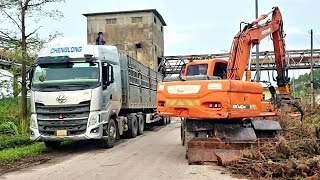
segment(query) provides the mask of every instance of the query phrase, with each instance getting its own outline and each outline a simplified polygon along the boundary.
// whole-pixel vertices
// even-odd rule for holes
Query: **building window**
[[[111,18],[113,19],[106,19],[106,24],[116,24],[117,23],[117,19],[115,18]]]
[[[155,52],[157,52],[157,45],[155,45]]]
[[[157,22],[156,17],[154,17],[154,22],[156,25]]]
[[[161,32],[163,32],[163,26],[161,26]]]
[[[132,17],[131,20],[132,18],[132,23],[137,23],[142,22],[142,17]]]

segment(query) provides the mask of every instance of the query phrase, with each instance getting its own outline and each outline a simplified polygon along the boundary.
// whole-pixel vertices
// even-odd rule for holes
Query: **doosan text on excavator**
[[[199,164],[211,162],[216,162],[224,164],[234,160],[241,155],[241,149],[250,145],[276,140],[277,135],[282,128],[278,121],[274,120],[278,115],[278,111],[282,104],[289,104],[294,106],[301,112],[301,121],[305,115],[300,104],[291,97],[290,80],[288,76],[288,70],[285,58],[285,45],[282,16],[278,7],[274,7],[270,13],[261,16],[251,23],[247,23],[234,38],[228,61],[221,59],[211,59],[195,60],[191,57],[182,70],[179,77],[166,77],[163,82],[158,84],[157,97],[157,112],[162,115],[182,118],[181,129],[181,137],[182,143],[186,148],[186,156],[190,164]],[[270,100],[263,100],[263,89],[261,83],[252,81],[250,69],[252,48],[270,35],[273,42],[277,75],[276,80],[279,91],[279,95],[273,86],[269,85],[269,89],[272,95]],[[272,13],[272,18],[263,23],[261,21],[265,20]]]

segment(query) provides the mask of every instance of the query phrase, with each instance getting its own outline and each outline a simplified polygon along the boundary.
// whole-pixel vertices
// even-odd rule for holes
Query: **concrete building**
[[[84,14],[83,15],[87,17],[87,40],[89,44],[94,44],[99,32],[103,32],[106,44],[117,46],[119,49],[127,51],[131,56],[139,60],[145,65],[154,69],[154,70],[158,70],[158,64],[160,63],[160,59],[164,54],[164,41],[163,28],[166,24],[163,18],[156,9],[148,9],[146,10],[120,11],[114,12],[107,12]]]

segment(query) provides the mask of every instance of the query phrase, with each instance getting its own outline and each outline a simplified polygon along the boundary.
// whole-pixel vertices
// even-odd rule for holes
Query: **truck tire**
[[[117,127],[115,121],[113,119],[109,119],[109,120],[106,131],[107,131],[106,134],[108,136],[101,139],[101,144],[103,148],[110,148],[114,147],[114,146],[116,142],[117,134]]]
[[[59,149],[60,145],[61,145],[61,141],[44,141],[44,143],[47,149],[49,149],[54,150]]]
[[[160,121],[160,125],[166,125],[167,123],[167,117],[163,116],[161,120]]]
[[[145,122],[144,117],[145,116],[141,115],[136,116],[138,117],[138,135],[142,135],[144,132],[144,128]]]
[[[132,113],[127,116],[128,120],[128,131],[126,132],[127,136],[127,137],[131,138],[135,138],[137,136],[138,132],[138,122],[137,117],[135,113]]]

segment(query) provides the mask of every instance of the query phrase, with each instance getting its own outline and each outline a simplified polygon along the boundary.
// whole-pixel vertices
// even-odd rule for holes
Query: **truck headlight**
[[[163,89],[164,91],[164,85],[159,85],[158,90],[162,91]]]
[[[36,117],[35,116],[31,116],[30,121],[30,128],[37,129]]]
[[[99,119],[100,117],[98,113],[95,113],[91,115],[88,123],[88,127],[92,126],[98,123],[99,123]]]

